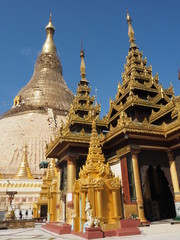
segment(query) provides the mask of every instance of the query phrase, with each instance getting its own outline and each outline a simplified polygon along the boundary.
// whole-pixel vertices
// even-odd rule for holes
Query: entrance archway
[[[150,165],[148,170],[147,170],[145,182],[145,189],[144,198],[145,212],[146,218],[151,221],[155,221],[156,220],[173,218],[176,216],[175,209],[174,200],[171,192],[169,187],[169,183],[163,171],[159,166],[155,169],[151,166]]]

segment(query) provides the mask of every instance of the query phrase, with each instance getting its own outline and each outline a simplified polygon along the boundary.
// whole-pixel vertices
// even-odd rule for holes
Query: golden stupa
[[[12,108],[1,116],[0,123],[0,153],[1,151],[0,160],[0,165],[1,173],[6,177],[12,177],[17,171],[23,155],[24,143],[26,143],[28,147],[27,159],[31,172],[34,177],[42,176],[43,170],[39,170],[39,163],[45,160],[45,144],[50,140],[50,136],[55,133],[60,124],[60,122],[65,121],[65,118],[69,110],[69,107],[73,99],[73,94],[67,86],[63,78],[61,61],[57,53],[55,44],[53,38],[53,36],[55,29],[52,23],[52,17],[50,16],[49,22],[45,28],[47,36],[41,52],[37,59],[34,70],[33,76],[26,86],[22,88],[14,99],[14,103]]]
[[[55,163],[55,159],[50,159],[50,161],[48,165],[48,167],[43,178],[43,182],[41,188],[41,189],[38,200],[37,202],[33,204],[33,214],[34,218],[43,217],[47,217],[48,221],[56,221],[56,200],[58,196],[57,195],[57,169]]]
[[[121,202],[120,187],[120,181],[118,177],[115,177],[110,168],[109,164],[105,162],[104,154],[102,153],[102,149],[100,144],[100,140],[96,128],[96,122],[93,118],[92,125],[92,129],[89,150],[87,157],[86,163],[80,171],[79,175],[79,179],[75,181],[74,188],[74,231],[82,231],[83,229],[84,223],[89,221],[88,216],[86,204],[88,200],[92,209],[91,219],[91,223],[94,218],[94,222],[99,221],[102,229],[105,230],[114,229],[119,227],[119,221],[122,216]],[[106,201],[103,200],[106,199]]]
[[[25,157],[23,157],[18,170],[14,177],[12,178],[15,179],[33,179],[33,177],[31,173],[27,159],[27,145],[25,145],[24,156]]]

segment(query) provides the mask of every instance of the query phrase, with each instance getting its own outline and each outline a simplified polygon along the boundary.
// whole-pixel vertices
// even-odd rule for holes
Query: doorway
[[[145,213],[146,217],[149,221],[153,221],[167,219],[173,218],[176,216],[175,209],[174,200],[171,192],[169,187],[169,183],[163,171],[160,166],[154,168],[150,165],[147,171],[145,181],[144,203],[145,207]]]

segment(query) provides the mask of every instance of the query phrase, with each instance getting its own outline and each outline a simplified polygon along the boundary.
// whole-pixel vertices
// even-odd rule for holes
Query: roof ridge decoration
[[[22,159],[19,167],[17,172],[14,176],[13,179],[33,179],[33,177],[30,170],[29,164],[27,158],[27,146],[25,143],[24,155]]]

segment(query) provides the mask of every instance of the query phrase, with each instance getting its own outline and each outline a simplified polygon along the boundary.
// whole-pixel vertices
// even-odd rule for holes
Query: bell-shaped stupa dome
[[[53,38],[53,36],[55,29],[52,23],[52,19],[50,15],[49,24],[45,27],[47,36],[41,52],[36,62],[33,75],[31,79],[26,86],[22,88],[14,99],[13,107],[8,111],[2,115],[0,122],[0,165],[1,173],[7,177],[12,176],[16,173],[23,157],[24,144],[26,143],[28,147],[27,161],[29,162],[30,171],[34,177],[38,177],[44,171],[39,169],[39,163],[45,160],[45,149],[46,141],[48,142],[50,138],[56,131],[60,125],[60,121],[64,121],[74,96],[67,86],[63,78],[61,61],[57,53],[56,47]]]

